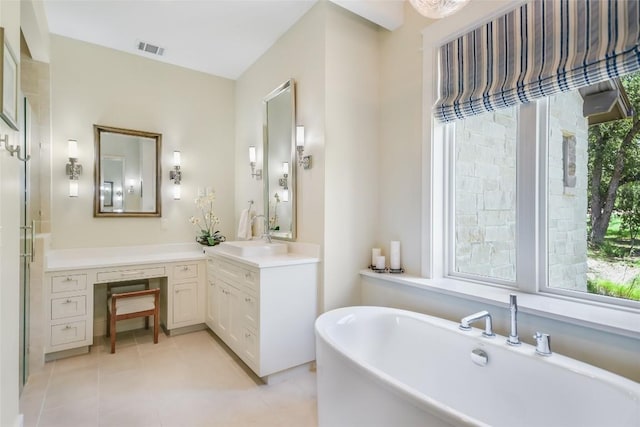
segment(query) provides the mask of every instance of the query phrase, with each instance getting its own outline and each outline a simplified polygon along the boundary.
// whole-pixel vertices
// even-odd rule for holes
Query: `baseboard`
[[[89,346],[84,346],[82,347],[76,348],[49,353],[45,354],[45,362],[49,362],[55,360],[68,357],[80,355],[89,353]]]
[[[167,330],[163,324],[162,328],[167,336],[172,336],[179,335],[188,333],[203,330],[208,328],[205,323],[188,326]]]

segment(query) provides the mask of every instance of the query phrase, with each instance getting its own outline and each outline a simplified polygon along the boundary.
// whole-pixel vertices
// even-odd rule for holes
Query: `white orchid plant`
[[[193,225],[199,229],[200,234],[196,239],[199,243],[212,246],[219,244],[227,239],[221,234],[219,230],[215,230],[216,225],[220,224],[220,219],[215,214],[214,210],[215,192],[212,191],[207,194],[196,198],[195,201],[196,208],[200,210],[201,216],[190,216],[189,220]]]

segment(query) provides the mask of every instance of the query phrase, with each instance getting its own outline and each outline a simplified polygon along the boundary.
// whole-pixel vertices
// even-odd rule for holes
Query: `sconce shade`
[[[289,163],[287,162],[283,162],[282,167],[282,172],[284,175],[288,175],[289,173]]]
[[[79,193],[79,184],[77,180],[69,180],[69,197],[78,197]]]
[[[173,154],[173,165],[176,166],[180,166],[181,164],[181,152],[179,151],[174,151]]]
[[[256,147],[254,146],[250,146],[249,149],[249,159],[250,163],[256,163]]]
[[[304,126],[297,126],[296,129],[296,146],[301,147],[305,146],[305,131]]]
[[[71,158],[78,158],[78,148],[77,141],[69,138],[68,143],[68,157]]]
[[[177,184],[173,186],[173,196],[174,200],[180,200],[181,196],[181,185]]]

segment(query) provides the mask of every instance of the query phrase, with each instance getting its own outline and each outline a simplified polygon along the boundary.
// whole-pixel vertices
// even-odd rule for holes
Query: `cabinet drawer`
[[[244,287],[255,294],[257,294],[259,287],[258,282],[259,284],[259,273],[255,271],[249,270],[248,269],[243,271],[242,278]]]
[[[245,293],[241,295],[243,311],[243,316],[246,326],[253,329],[256,332],[258,328],[259,302],[258,298],[252,295]]]
[[[215,271],[215,275],[221,279],[238,288],[246,288],[256,293],[258,289],[259,276],[258,272],[245,268],[236,265],[231,263],[218,261],[214,263]]]
[[[55,276],[51,277],[51,293],[67,292],[72,291],[82,291],[86,289],[87,283],[87,278],[86,274],[72,274],[68,275]]]
[[[51,326],[51,346],[54,346],[76,342],[84,341],[86,337],[86,321],[78,321],[76,322],[71,322]]]
[[[182,264],[180,265],[175,265],[173,268],[173,276],[175,280],[194,278],[198,276],[198,264]]]
[[[166,276],[165,267],[154,267],[152,268],[124,269],[97,273],[97,282],[105,282],[129,280]]]
[[[51,320],[59,319],[77,316],[81,316],[86,314],[86,296],[82,295],[83,296],[77,296],[65,298],[57,298],[51,300]]]

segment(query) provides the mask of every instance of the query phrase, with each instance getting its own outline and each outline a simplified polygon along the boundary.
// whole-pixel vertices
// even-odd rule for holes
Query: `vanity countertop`
[[[46,252],[45,271],[50,272],[69,270],[127,266],[132,265],[154,264],[158,263],[203,260],[206,256],[201,245],[193,243],[185,244],[171,244],[136,246],[53,250]]]
[[[295,265],[316,263],[320,262],[320,258],[307,253],[291,252],[291,251],[284,254],[256,256],[241,256],[226,252],[217,247],[208,247],[204,249],[205,253],[220,256],[235,261],[239,262],[258,268],[262,268],[279,267]]]

